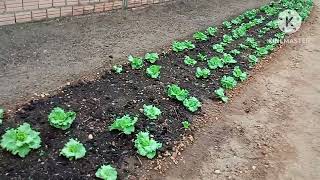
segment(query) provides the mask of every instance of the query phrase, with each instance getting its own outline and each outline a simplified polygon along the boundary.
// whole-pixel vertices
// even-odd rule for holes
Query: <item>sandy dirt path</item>
[[[291,39],[307,38],[307,42],[295,44],[286,44],[266,62],[262,63],[261,71],[256,71],[254,75],[247,83],[242,85],[230,104],[222,106],[212,105],[209,101],[206,107],[204,117],[199,118],[199,122],[206,122],[205,127],[195,135],[194,144],[186,149],[179,158],[178,165],[172,165],[174,161],[168,160],[169,167],[162,166],[169,169],[164,176],[151,171],[151,179],[183,180],[241,179],[293,180],[305,180],[320,179],[320,58],[320,13],[318,1],[312,16],[299,32],[292,36]]]
[[[92,15],[54,20],[47,22],[30,23],[17,25],[0,27],[0,104],[6,107],[24,99],[29,99],[36,94],[48,93],[70,82],[92,75],[117,63],[127,61],[128,54],[141,55],[149,51],[155,51],[160,52],[170,46],[174,39],[185,38],[198,30],[213,24],[219,24],[228,17],[237,15],[248,9],[261,6],[270,0],[230,0],[176,0],[167,4],[155,5],[141,10],[131,11],[119,11],[98,15]]]

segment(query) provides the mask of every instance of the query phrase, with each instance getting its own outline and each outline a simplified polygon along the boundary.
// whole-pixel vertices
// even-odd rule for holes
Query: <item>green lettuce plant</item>
[[[155,63],[159,58],[159,57],[158,53],[151,52],[153,53],[147,53],[145,56],[145,60],[146,60],[151,63]]]
[[[244,13],[245,16],[249,19],[250,19],[250,20],[255,18],[257,14],[258,11],[255,9],[251,9],[253,10],[249,10]]]
[[[194,66],[197,62],[197,61],[188,56],[185,56],[184,61],[185,64],[189,66]]]
[[[242,21],[241,17],[238,17],[232,20],[231,21],[232,24],[236,25],[240,25],[242,22]]]
[[[238,51],[240,50],[234,49],[229,52],[234,55],[238,55],[242,52]]]
[[[70,160],[76,160],[84,157],[86,153],[86,150],[83,144],[80,142],[74,139],[70,139],[64,146],[60,153],[60,155],[62,155],[69,159]]]
[[[40,133],[31,129],[31,128],[30,124],[26,123],[24,123],[15,129],[13,128],[6,130],[1,139],[1,144],[0,144],[2,148],[10,152],[14,155],[17,155],[23,158],[27,155],[28,155],[31,150],[40,148],[41,144],[41,139],[39,135]]]
[[[183,121],[182,124],[184,128],[185,129],[189,129],[190,127],[190,123],[187,121]]]
[[[188,97],[189,93],[187,90],[180,88],[178,85],[174,84],[170,84],[172,85],[168,85],[167,92],[169,97],[172,98],[179,100],[177,101],[182,101],[186,99]]]
[[[205,68],[201,69],[203,68],[197,67],[196,70],[196,77],[199,78],[208,78],[210,75],[211,74],[209,69]]]
[[[160,77],[160,72],[161,66],[157,65],[152,65],[146,69],[146,71],[149,77],[154,78],[152,79],[156,79]]]
[[[232,76],[228,76],[224,75],[221,80],[221,84],[223,88],[228,89],[233,89],[235,86],[236,88],[237,82]]]
[[[224,102],[226,102],[224,103],[228,102],[228,98],[225,94],[225,93],[224,89],[220,87],[221,88],[219,88],[214,91],[215,95],[219,98]]]
[[[238,38],[242,37],[246,36],[247,32],[247,31],[246,27],[242,26],[241,26],[237,28],[232,31],[232,37],[235,39],[240,39]]]
[[[129,55],[128,60],[130,62],[132,69],[141,69],[143,66],[143,59],[139,57],[134,57],[131,55]]]
[[[72,111],[65,112],[62,108],[58,107],[55,107],[48,116],[49,124],[54,127],[57,128],[64,130],[69,129],[71,125],[75,119],[76,117],[76,113]]]
[[[251,37],[249,37],[245,40],[246,44],[247,45],[252,48],[255,49],[259,46],[258,45],[257,41],[253,38]]]
[[[216,52],[223,53],[224,51],[224,47],[220,44],[214,44],[212,47],[212,49],[216,51]]]
[[[225,28],[230,29],[232,28],[232,23],[228,21],[225,21],[222,23]]]
[[[159,143],[152,138],[150,138],[149,132],[140,132],[135,136],[137,136],[135,142],[135,149],[136,147],[138,151],[137,151],[141,156],[145,156],[150,159],[154,158],[156,155],[156,151],[162,147],[162,145],[163,144]]]
[[[200,53],[198,53],[197,58],[201,61],[206,61],[207,59],[207,55]]]
[[[254,55],[249,55],[249,60],[250,66],[252,66],[258,63],[258,58]]]
[[[158,119],[158,118],[161,114],[161,110],[158,108],[152,105],[143,105],[143,112],[145,116],[152,120]]]
[[[240,45],[239,43],[239,48],[243,50],[245,50],[249,48],[250,47],[246,45],[241,43]]]
[[[183,102],[183,105],[191,112],[196,112],[201,106],[201,102],[195,97],[188,97],[190,98],[186,98]]]
[[[123,68],[122,65],[114,65],[112,68],[112,69],[115,73],[120,74],[123,72]]]
[[[278,22],[278,20],[273,20],[269,22],[265,25],[268,27],[272,29],[277,29],[279,27]]]
[[[238,62],[233,58],[233,56],[232,55],[225,53],[224,54],[222,60],[223,64],[233,64]]]
[[[117,173],[116,169],[109,165],[102,165],[97,171],[95,174],[96,177],[100,179],[107,180],[117,180]]]
[[[129,115],[125,115],[119,118],[116,118],[116,119],[110,127],[109,125],[109,129],[110,131],[114,130],[118,130],[122,132],[127,135],[128,135],[134,132],[135,130],[135,124],[138,120],[138,118],[136,117],[130,117]]]
[[[256,48],[256,50],[255,54],[259,57],[263,57],[269,53],[267,48],[263,47],[259,47],[261,48]]]
[[[215,69],[219,68],[223,68],[224,65],[221,58],[217,57],[213,57],[208,61],[208,65],[209,69],[215,70]]]
[[[233,41],[232,36],[226,34],[224,35],[223,36],[223,42],[229,44]]]
[[[215,36],[217,32],[218,29],[215,27],[208,27],[206,31],[206,35],[207,34],[210,36]]]
[[[239,66],[235,66],[233,72],[233,76],[238,79],[242,81],[246,80],[247,78],[247,73],[242,71]]]
[[[201,32],[196,32],[193,36],[195,40],[201,41],[205,41],[209,39],[209,38],[205,33]]]
[[[173,51],[175,52],[179,52],[183,51],[187,49],[194,49],[195,47],[195,45],[190,41],[186,41],[188,40],[181,42],[174,41],[173,45],[172,46]]]

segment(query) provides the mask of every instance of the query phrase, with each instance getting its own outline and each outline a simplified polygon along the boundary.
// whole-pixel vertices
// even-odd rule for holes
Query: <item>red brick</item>
[[[47,13],[46,9],[43,9],[39,10],[33,10],[32,13],[32,20],[42,20],[47,18],[47,14],[46,11]]]
[[[5,7],[4,2],[0,2],[0,13],[4,13],[5,11]]]
[[[83,13],[83,11],[84,7],[82,6],[73,6],[73,16],[82,15]]]
[[[99,2],[99,0],[89,0],[90,3],[95,3]]]
[[[91,1],[88,0],[79,0],[79,4],[82,5],[90,4],[88,3]]]
[[[68,6],[70,7],[61,7],[61,16],[71,16],[72,14],[72,6]]]
[[[84,6],[84,14],[88,14],[93,12],[94,10],[94,5],[86,5],[88,6]]]
[[[17,23],[26,22],[32,21],[31,20],[31,11],[26,11],[28,12],[21,12],[15,13],[16,21]]]
[[[48,8],[52,7],[52,0],[39,0],[39,8]]]
[[[122,8],[122,1],[114,1],[113,5],[113,9],[118,9]]]
[[[0,25],[2,25],[15,24],[15,21],[14,14],[3,14],[1,15],[0,16]]]
[[[67,0],[67,5],[78,5],[79,3],[79,1],[77,0]]]
[[[19,11],[22,10],[22,0],[9,0],[11,1],[6,1],[6,10],[9,12]]]
[[[113,2],[107,2],[109,3],[105,3],[105,11],[109,11],[113,9]]]
[[[39,1],[37,0],[23,0],[23,9],[26,10],[38,9],[39,3]]]
[[[48,18],[51,18],[60,17],[60,8],[51,8],[47,9]]]
[[[104,11],[104,7],[105,3],[99,3],[95,4],[94,12],[95,11],[96,12],[103,12]]]
[[[53,5],[54,7],[65,6],[66,4],[65,5],[65,0],[53,0]]]

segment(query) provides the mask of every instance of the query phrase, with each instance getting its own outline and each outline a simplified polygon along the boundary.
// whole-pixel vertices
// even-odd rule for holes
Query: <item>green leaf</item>
[[[189,66],[194,66],[197,62],[197,61],[188,56],[185,56],[184,63]]]
[[[183,121],[182,124],[185,129],[189,129],[190,127],[190,123],[187,121]]]
[[[232,55],[225,53],[224,54],[222,60],[223,64],[233,64],[238,62],[233,58],[233,56]]]
[[[209,69],[215,70],[215,69],[219,68],[223,68],[223,66],[224,66],[221,58],[217,57],[213,57],[208,61],[208,65]]]
[[[257,57],[253,55],[249,55],[249,62],[251,66],[254,65],[258,62],[258,58]]]
[[[41,138],[40,140],[39,132],[32,130],[30,124],[26,123],[21,124],[18,128],[14,129],[13,128],[6,130],[5,134],[2,135],[1,144],[0,144],[3,149],[5,149],[10,152],[14,155],[18,154],[19,156],[23,158],[27,155],[28,155],[31,150],[40,148]]]
[[[205,33],[201,32],[196,32],[193,36],[195,40],[201,41],[205,41],[209,39],[209,38]]]
[[[216,96],[222,100],[222,101],[226,103],[227,101],[228,103],[228,98],[225,94],[225,93],[224,89],[220,87],[221,88],[219,88],[214,91]]]
[[[202,68],[198,67],[196,69],[196,77],[199,78],[208,78],[211,74],[209,69],[205,68],[201,69]]]
[[[59,107],[57,107],[53,109],[49,115],[48,118],[50,125],[56,128],[63,129],[61,130],[65,130],[69,128],[70,128],[71,124],[72,124],[76,117],[76,113],[72,111],[66,112],[61,108]]]
[[[224,34],[226,35],[223,35],[223,42],[229,44],[233,41],[233,40],[232,36],[228,35]]]
[[[123,133],[128,135],[135,131],[135,124],[138,120],[138,118],[136,117],[130,117],[129,115],[125,115],[120,118],[116,118],[116,119],[110,127],[109,125],[109,130],[111,131],[116,129],[117,130],[122,131]]]
[[[69,159],[70,160],[76,160],[84,157],[86,153],[86,150],[83,144],[78,141],[74,139],[70,139],[65,145],[61,151],[60,150],[60,155],[62,155]]]
[[[145,56],[145,58],[148,62],[153,63],[154,63],[159,59],[159,55],[156,53],[147,53]]]
[[[143,59],[139,57],[134,57],[131,55],[129,55],[128,60],[131,64],[132,69],[141,69],[143,66]]]
[[[238,51],[240,50],[234,49],[229,52],[234,55],[238,55],[242,52]]]
[[[239,66],[235,66],[233,72],[233,76],[242,81],[246,80],[247,78],[247,73],[242,71]]]
[[[172,84],[173,85],[168,85],[168,92],[167,90],[168,95],[170,98],[174,98],[178,100],[178,101],[182,101],[186,99],[189,94],[190,93],[186,90],[179,87],[178,85]]]
[[[112,69],[115,73],[120,74],[123,72],[123,68],[122,65],[116,65],[112,67]]]
[[[206,33],[210,36],[215,36],[217,31],[217,28],[215,27],[208,27],[206,31]]]
[[[201,103],[197,98],[193,97],[188,97],[190,98],[186,98],[183,102],[183,105],[191,112],[195,112],[201,107]]]
[[[206,61],[207,59],[207,55],[200,53],[198,53],[197,58],[201,61]]]
[[[187,41],[187,40],[183,42],[180,42],[174,41],[173,45],[172,43],[172,48],[174,52],[180,52],[185,50],[187,49],[191,50],[189,49],[194,49],[195,47],[195,46],[191,41]]]
[[[161,114],[161,110],[158,108],[152,105],[143,105],[143,109],[144,115],[148,117],[149,119],[153,120],[158,119],[158,118]]]
[[[224,49],[224,47],[220,44],[214,44],[212,47],[212,49],[216,51],[216,52],[223,53]]]
[[[160,77],[160,72],[161,66],[157,65],[150,65],[152,66],[148,67],[146,71],[147,73],[151,78],[156,79]]]
[[[230,22],[226,21],[225,21],[222,23],[225,28],[230,29],[232,28],[232,24]]]
[[[232,76],[223,76],[221,80],[221,84],[223,88],[228,89],[233,89],[235,86],[236,88],[237,82]]]
[[[100,179],[107,180],[117,180],[117,173],[116,169],[109,165],[102,165],[97,171],[95,174],[96,177]]]
[[[139,149],[138,150],[138,152],[141,156],[145,156],[150,159],[154,158],[156,154],[156,150],[161,148],[162,146],[162,144],[155,141],[154,139],[150,138],[150,136],[148,132],[139,132],[135,141],[135,148]]]

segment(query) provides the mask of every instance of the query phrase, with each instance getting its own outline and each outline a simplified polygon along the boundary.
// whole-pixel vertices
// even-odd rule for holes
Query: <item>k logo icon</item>
[[[288,34],[296,32],[300,28],[302,20],[302,19],[298,13],[294,10],[286,10],[282,12],[279,15],[278,19],[278,23],[280,30]]]

